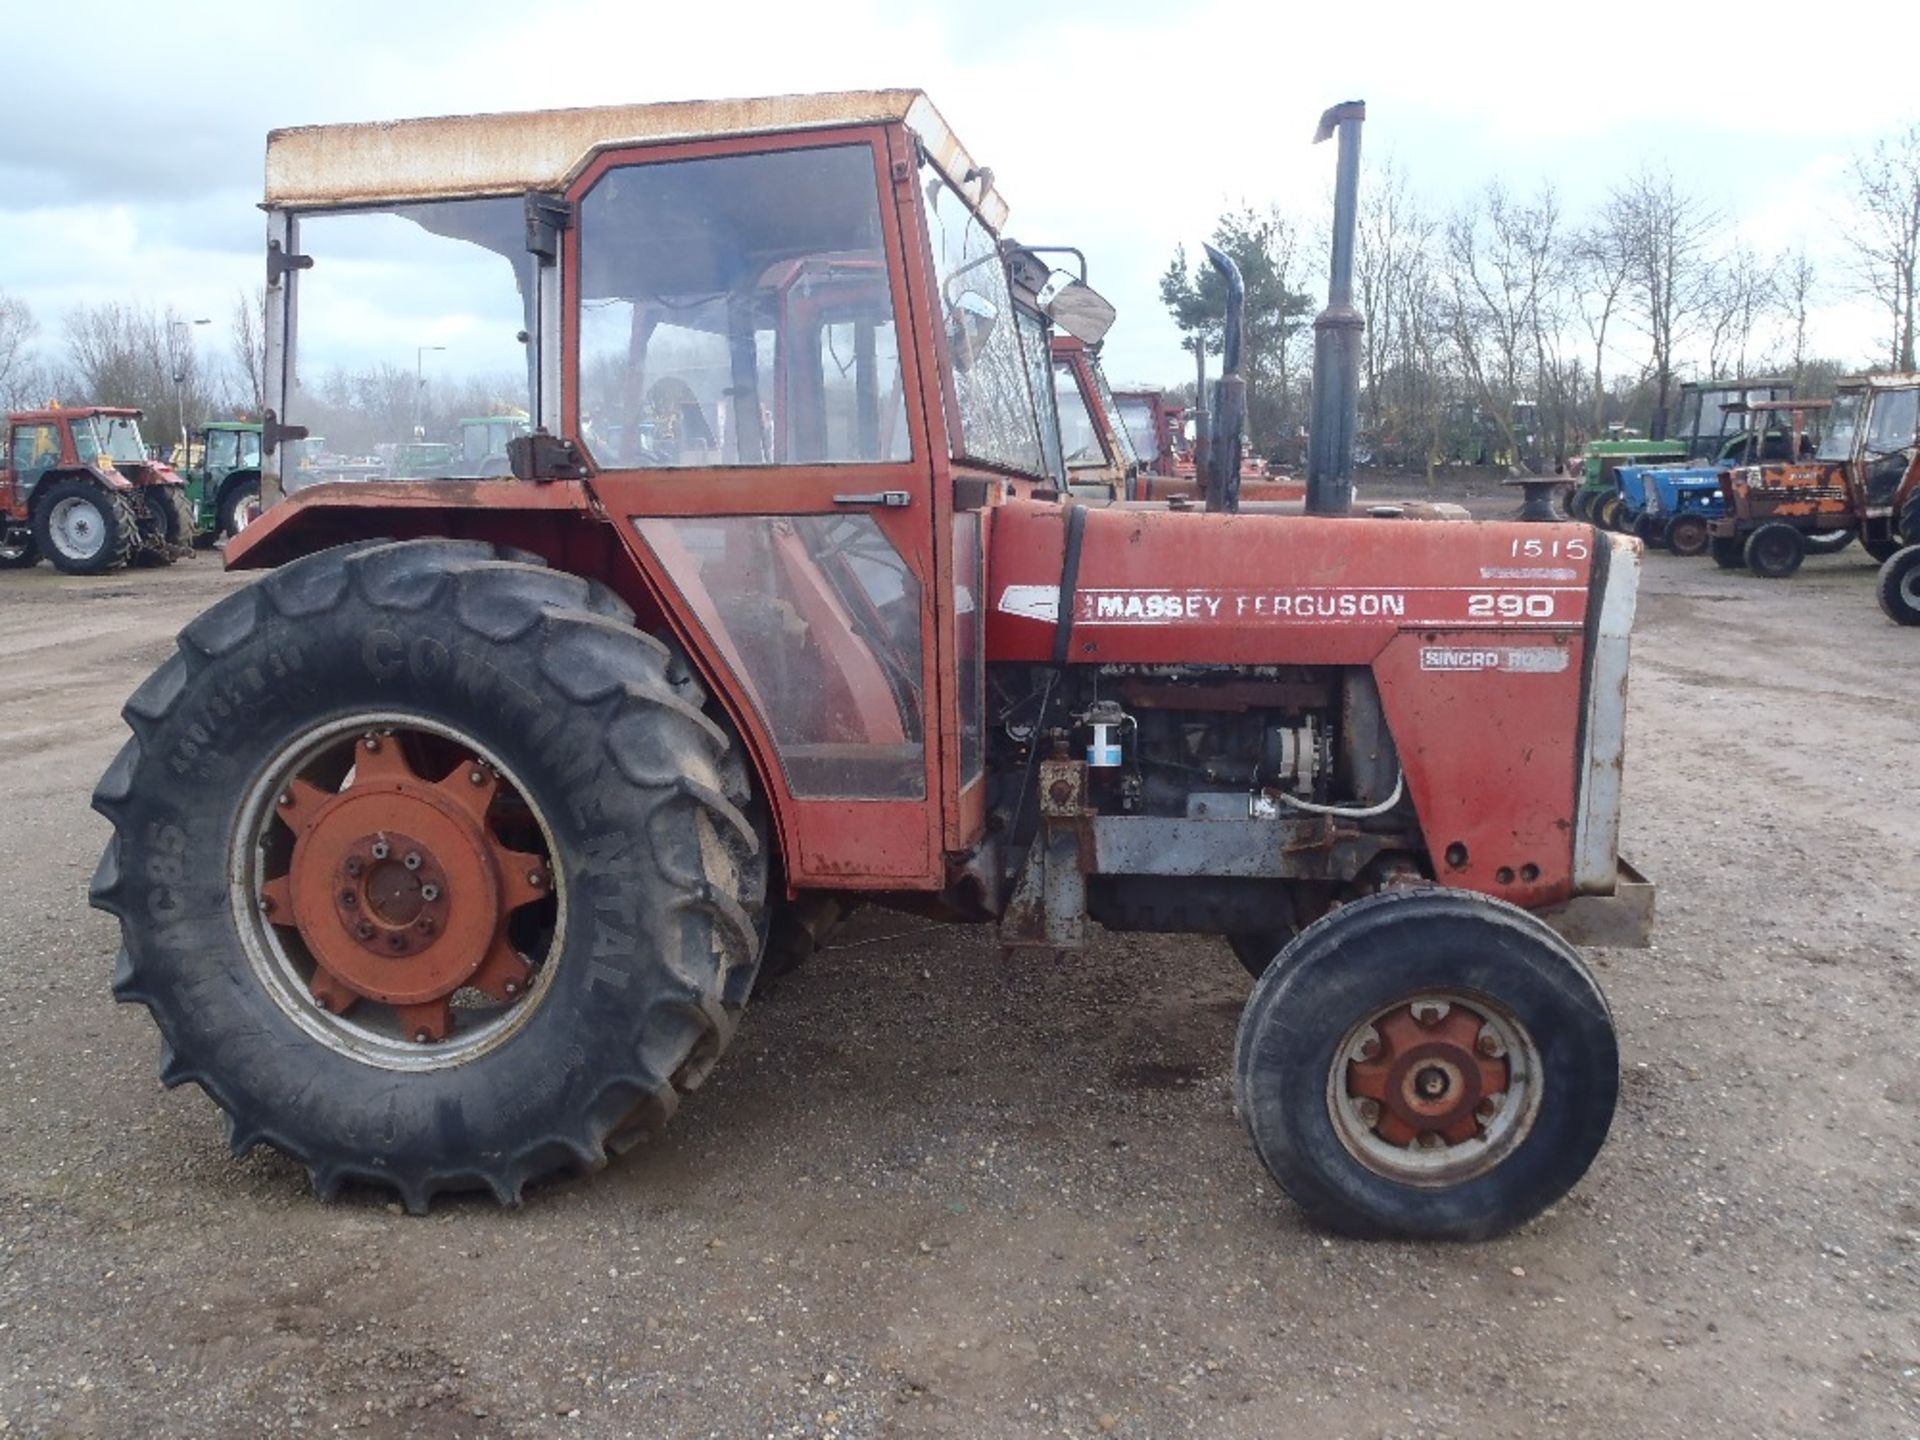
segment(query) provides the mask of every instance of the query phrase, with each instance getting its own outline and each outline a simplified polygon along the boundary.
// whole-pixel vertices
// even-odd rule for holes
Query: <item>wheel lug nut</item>
[[[425,1028],[417,1029],[414,1033],[413,1038],[416,1043],[425,1044],[430,1042],[431,1038],[430,1034]]]
[[[1476,1050],[1481,1056],[1489,1058],[1499,1058],[1505,1054],[1505,1048],[1497,1035],[1490,1028],[1481,1031],[1476,1041]]]
[[[542,871],[534,870],[528,872],[527,877],[528,884],[536,888],[543,887],[546,883],[546,876]]]
[[[1412,1015],[1415,1021],[1423,1027],[1431,1027],[1438,1024],[1444,1016],[1446,1007],[1434,1002],[1426,1002],[1412,1007]]]
[[[1415,1137],[1415,1144],[1418,1149],[1430,1151],[1439,1148],[1444,1144],[1442,1137],[1433,1132],[1424,1132]]]
[[[1359,1057],[1363,1060],[1373,1060],[1379,1056],[1381,1049],[1380,1041],[1372,1035],[1361,1039],[1357,1048]]]
[[[402,863],[409,871],[417,871],[422,863],[420,855],[416,852],[408,852]]]
[[[364,738],[363,743],[364,749],[370,753],[377,753],[381,747],[380,740],[375,736],[369,735]]]
[[[374,926],[368,921],[362,920],[355,926],[355,933],[362,939],[371,938],[374,933]]]
[[[1380,1118],[1381,1108],[1378,1102],[1370,1098],[1362,1098],[1357,1105],[1357,1112],[1364,1123],[1370,1126],[1375,1125]]]
[[[258,900],[258,908],[262,914],[271,914],[275,908],[274,901],[269,897],[265,895],[261,895]]]
[[[429,934],[433,933],[436,927],[432,917],[423,915],[416,921],[416,928],[423,933]]]
[[[482,786],[485,782],[485,776],[483,771],[477,767],[468,771],[468,778],[471,784],[475,786]]]
[[[361,874],[364,867],[362,862],[356,855],[347,859],[344,869],[349,876],[356,877]]]
[[[371,848],[371,852],[375,860],[384,861],[390,853],[390,848],[385,841],[376,841]]]
[[[1475,1115],[1480,1121],[1485,1122],[1491,1121],[1499,1112],[1502,1107],[1502,1096],[1495,1094],[1483,1098],[1476,1108]]]
[[[357,895],[352,889],[341,891],[340,899],[341,905],[351,908],[357,905]]]
[[[436,885],[430,883],[422,886],[420,893],[423,900],[427,902],[433,902],[439,898],[440,892]]]
[[[520,986],[515,982],[510,980],[503,983],[503,993],[510,998],[518,994]]]
[[[387,942],[390,949],[399,950],[403,948],[406,943],[403,936],[396,934],[389,934]]]
[[[278,797],[278,804],[283,807],[291,806],[293,802],[293,797],[290,791],[282,791]]]

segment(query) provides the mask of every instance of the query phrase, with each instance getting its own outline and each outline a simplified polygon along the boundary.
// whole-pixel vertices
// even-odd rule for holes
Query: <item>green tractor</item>
[[[256,422],[209,421],[189,448],[188,463],[181,471],[187,486],[187,496],[194,509],[196,535],[206,542],[238,534],[259,511],[262,425]]]
[[[464,476],[495,477],[509,475],[507,445],[512,439],[531,434],[529,418],[522,411],[510,414],[460,419],[458,427],[460,455],[458,473]]]

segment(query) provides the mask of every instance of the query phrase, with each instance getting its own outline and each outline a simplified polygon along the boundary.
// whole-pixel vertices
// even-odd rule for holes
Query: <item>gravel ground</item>
[[[1920,1436],[1920,785],[1914,750],[1920,638],[1882,620],[1857,548],[1775,584],[1660,555],[1650,557],[1636,646],[1624,847],[1662,887],[1655,949],[1591,954],[1621,1029],[1626,1080],[1612,1140],[1572,1196],[1514,1237],[1470,1248],[1335,1242],[1306,1226],[1261,1171],[1231,1109],[1227,1067],[1245,980],[1222,944],[1119,935],[1064,963],[1002,960],[988,936],[868,909],[813,964],[754,1007],[730,1055],[664,1138],[591,1177],[542,1187],[518,1213],[458,1200],[417,1221],[368,1191],[322,1207],[280,1157],[227,1158],[222,1118],[196,1090],[162,1092],[146,1013],[110,1003],[113,926],[83,895],[106,832],[85,796],[123,736],[116,709],[185,620],[237,583],[212,561],[85,582],[38,570],[0,576],[0,868],[12,881],[0,895],[0,1435],[213,1437],[348,1432],[380,1437],[625,1436]]]

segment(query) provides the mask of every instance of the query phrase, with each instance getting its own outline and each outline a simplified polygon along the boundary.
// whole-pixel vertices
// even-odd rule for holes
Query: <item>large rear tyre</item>
[[[140,541],[135,553],[137,563],[148,566],[169,566],[193,553],[194,513],[183,487],[172,485],[152,485],[138,488],[135,506],[140,525]]]
[[[1235,1099],[1262,1161],[1285,1191],[1320,1225],[1355,1236],[1469,1240],[1493,1237],[1522,1224],[1566,1193],[1590,1166],[1608,1132],[1618,1091],[1618,1046],[1606,1001],[1575,951],[1537,919],[1501,902],[1465,892],[1431,889],[1386,892],[1340,908],[1303,930],[1254,988],[1243,1014],[1235,1054]]]
[[[1709,543],[1708,552],[1717,566],[1722,569],[1733,570],[1744,568],[1744,540],[1737,536],[1711,536]]]
[[[1760,526],[1747,537],[1743,553],[1746,565],[1753,574],[1767,579],[1782,579],[1790,577],[1800,568],[1806,554],[1805,537],[1799,529],[1781,522],[1769,522]]]
[[[259,513],[260,483],[255,477],[231,485],[221,499],[216,533],[229,538],[239,535]]]
[[[725,1048],[757,958],[766,864],[737,747],[705,713],[701,687],[676,654],[633,628],[631,611],[601,585],[525,564],[476,542],[353,545],[303,558],[217,604],[183,631],[177,652],[127,702],[133,733],[93,795],[114,829],[92,886],[93,903],[119,917],[123,944],[113,986],[118,999],[146,1004],[161,1032],[163,1083],[197,1082],[228,1115],[235,1153],[267,1141],[305,1166],[322,1198],[353,1180],[389,1186],[417,1213],[440,1191],[483,1189],[512,1204],[530,1179],[605,1162],[606,1148],[663,1123]]]
[[[125,492],[111,490],[91,479],[74,477],[58,481],[36,499],[33,530],[36,547],[64,574],[96,575],[124,568],[132,556],[139,529],[133,503]]]
[[[1683,514],[1674,517],[1667,522],[1663,536],[1664,542],[1668,549],[1677,556],[1692,557],[1706,553],[1710,536],[1706,519],[1700,515]]]
[[[1897,624],[1908,626],[1920,625],[1920,542],[1901,549],[1884,562],[1877,577],[1876,595],[1883,612]]]
[[[1845,550],[1855,540],[1855,531],[1850,529],[1812,534],[1804,536],[1807,553],[1811,555],[1831,555]]]

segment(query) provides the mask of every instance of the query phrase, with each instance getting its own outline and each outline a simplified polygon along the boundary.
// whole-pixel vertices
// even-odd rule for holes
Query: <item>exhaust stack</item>
[[[1346,515],[1353,503],[1353,458],[1357,411],[1361,335],[1365,321],[1352,303],[1353,258],[1357,217],[1357,190],[1361,127],[1366,116],[1363,100],[1334,105],[1322,115],[1314,140],[1316,144],[1338,134],[1338,149],[1329,300],[1326,309],[1316,318],[1313,399],[1305,506],[1309,514]]]
[[[1240,469],[1245,421],[1245,382],[1241,369],[1245,303],[1243,279],[1234,260],[1211,245],[1204,245],[1206,256],[1226,285],[1227,296],[1223,335],[1222,373],[1214,388],[1212,434],[1204,482],[1205,510],[1232,512],[1239,511]]]

